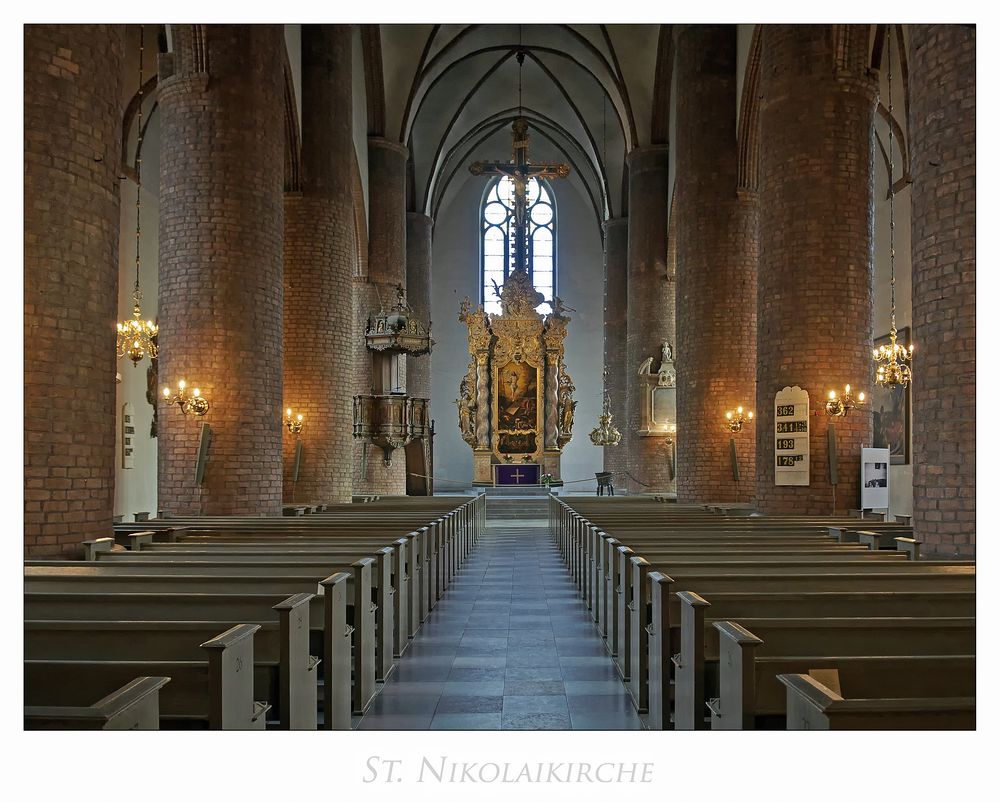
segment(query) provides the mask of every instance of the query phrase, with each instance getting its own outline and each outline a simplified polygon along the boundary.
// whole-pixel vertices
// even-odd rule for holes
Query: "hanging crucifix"
[[[531,179],[554,178],[566,178],[570,172],[569,165],[558,163],[530,163],[528,156],[528,123],[523,117],[517,117],[512,124],[513,156],[510,162],[478,161],[469,166],[470,172],[474,175],[493,175],[506,176],[511,180],[514,190],[514,271],[527,271],[527,253],[528,235],[527,204],[528,185]],[[524,57],[519,54],[519,61]]]

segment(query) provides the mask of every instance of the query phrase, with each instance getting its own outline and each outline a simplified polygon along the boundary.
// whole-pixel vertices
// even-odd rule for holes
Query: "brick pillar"
[[[976,137],[975,28],[962,25],[914,25],[910,27],[910,148],[913,180],[911,197],[913,338],[915,345],[912,390],[913,451],[913,520],[916,537],[924,542],[926,553],[945,555],[975,555],[976,451],[976,346],[975,283]]]
[[[175,387],[180,378],[200,387],[212,406],[205,418],[186,417],[160,400],[158,497],[161,509],[173,514],[279,514],[282,498],[282,338],[283,134],[283,29],[277,25],[174,25],[172,53],[161,57],[159,95],[162,137],[159,246],[160,382]],[[203,484],[197,486],[194,477],[201,421],[211,425],[212,439]]]
[[[368,137],[369,194],[369,273],[367,281],[355,283],[355,337],[363,341],[365,324],[369,316],[378,313],[381,303],[388,307],[396,300],[396,284],[406,285],[406,200],[405,196],[407,149],[398,143],[376,137]],[[404,495],[406,491],[405,474],[405,455],[402,448],[393,452],[391,466],[384,466],[382,449],[355,441],[355,457],[354,492],[362,494]],[[356,367],[356,393],[370,393],[372,386],[372,353],[365,351]]]
[[[355,242],[351,168],[353,153],[351,118],[351,28],[347,25],[302,25],[302,189],[285,194],[284,245],[284,406],[304,415],[299,481],[292,483],[296,436],[284,433],[284,497],[286,501],[350,502],[352,446],[353,320],[350,305],[355,256]]]
[[[415,315],[426,324],[430,321],[431,303],[431,276],[433,219],[421,213],[406,213],[406,276],[407,300]],[[429,399],[431,394],[431,355],[407,358],[407,389],[410,396]]]
[[[755,198],[737,190],[736,89],[736,27],[732,25],[675,25],[677,85],[676,160],[677,328],[678,502],[746,502],[752,499],[754,484],[754,425],[734,435],[724,425],[724,413],[739,406],[755,409],[757,208]],[[730,438],[737,445],[739,481],[733,478]]]
[[[81,540],[111,535],[113,509],[115,448],[115,320],[117,311],[118,243],[120,222],[118,169],[120,164],[123,25],[26,25],[24,31],[24,384],[24,543],[26,557],[78,551]]]
[[[835,420],[840,481],[835,489],[829,482],[827,435],[831,419],[825,413],[826,392],[851,384],[854,391],[870,390],[872,378],[871,339],[873,307],[873,129],[876,86],[867,71],[868,26],[764,25],[761,74],[758,310],[757,315],[757,444],[756,507],[766,513],[828,514],[859,506],[860,447],[871,442],[871,414],[867,407]],[[775,486],[774,403],[776,391],[795,384],[810,392],[810,486]]]
[[[662,342],[674,342],[674,284],[668,280],[667,265],[668,188],[668,150],[667,146],[651,145],[634,149],[628,156],[629,215],[627,257],[628,268],[627,295],[626,398],[627,414],[622,417],[627,426],[623,439],[627,439],[627,458],[631,475],[642,484],[628,483],[632,492],[664,491],[673,490],[674,483],[670,477],[669,455],[664,437],[640,437],[638,431],[641,427],[641,395],[647,385],[638,375],[639,366],[649,357],[653,358],[653,372],[659,366]],[[679,353],[678,360],[686,358]]]
[[[628,221],[627,217],[608,219],[605,224],[604,364],[607,370],[604,389],[608,392],[614,425],[624,434],[618,446],[604,446],[604,470],[623,474],[628,468],[628,441],[625,435],[626,425],[627,343]],[[623,475],[613,478],[619,487],[625,487],[627,481]]]

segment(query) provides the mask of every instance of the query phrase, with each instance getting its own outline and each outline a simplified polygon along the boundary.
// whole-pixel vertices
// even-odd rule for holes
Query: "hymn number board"
[[[784,388],[775,395],[775,486],[808,486],[810,465],[809,426],[809,399],[808,392],[796,386]]]

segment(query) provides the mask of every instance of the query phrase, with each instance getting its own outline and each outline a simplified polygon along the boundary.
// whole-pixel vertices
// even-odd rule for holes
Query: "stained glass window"
[[[487,313],[496,314],[501,313],[500,302],[495,293],[494,284],[501,287],[514,268],[514,183],[507,177],[492,179],[484,196],[481,215],[481,300]],[[528,214],[529,222],[527,263],[529,274],[537,291],[543,294],[545,302],[536,308],[540,313],[549,314],[556,287],[555,252],[556,217],[554,199],[547,184],[532,177],[528,184]]]

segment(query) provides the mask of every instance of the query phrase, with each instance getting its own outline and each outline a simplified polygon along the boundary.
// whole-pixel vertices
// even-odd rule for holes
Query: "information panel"
[[[809,425],[809,397],[807,391],[797,386],[784,388],[775,395],[775,486],[808,486],[810,466]]]
[[[862,448],[861,471],[861,509],[889,509],[889,475],[890,453],[889,448]]]

